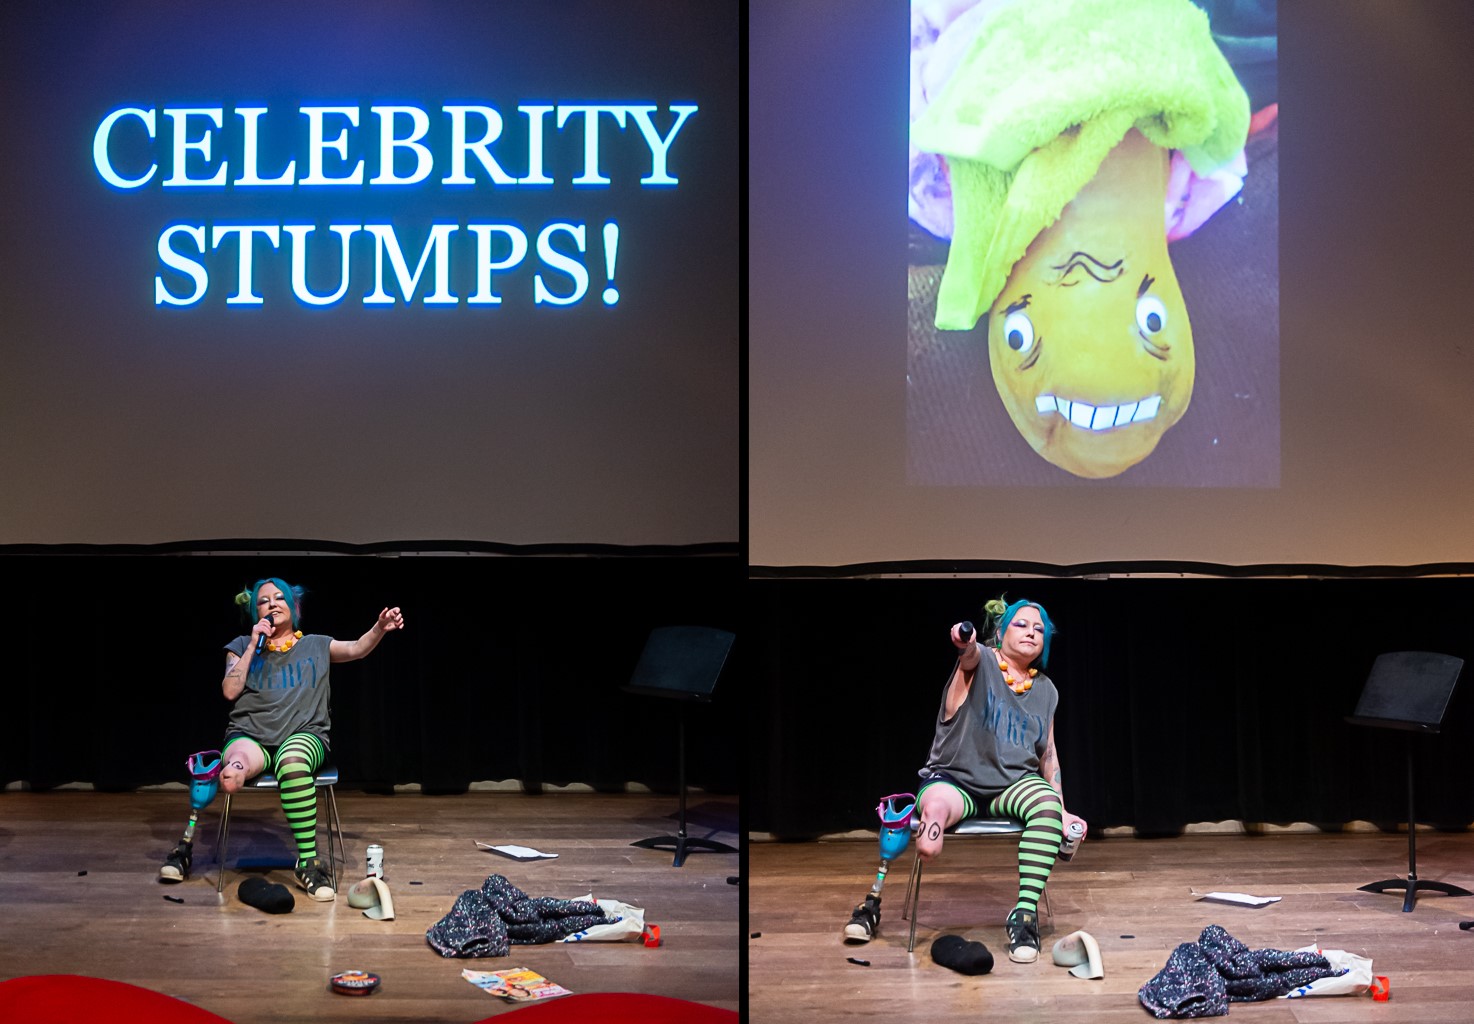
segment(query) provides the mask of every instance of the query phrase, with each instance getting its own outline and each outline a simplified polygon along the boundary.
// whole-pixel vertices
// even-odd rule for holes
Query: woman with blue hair
[[[919,825],[916,831],[917,856],[927,863],[940,853],[945,832],[966,817],[982,814],[1015,818],[1025,824],[1018,849],[1019,883],[1017,903],[1005,922],[1010,960],[1033,963],[1039,954],[1038,902],[1062,846],[1065,828],[1078,823],[1082,839],[1086,822],[1064,809],[1059,759],[1054,742],[1053,721],[1059,693],[1044,672],[1055,627],[1040,603],[1022,600],[1006,605],[998,600],[985,607],[996,628],[980,637],[957,623],[950,632],[959,656],[944,688],[933,741],[917,798]],[[869,941],[880,921],[880,894],[873,890],[855,910],[843,933],[848,941]]]
[[[398,607],[382,609],[371,628],[355,641],[344,641],[321,635],[306,635],[299,629],[302,589],[275,577],[261,580],[235,597],[254,624],[250,632],[226,644],[226,672],[221,684],[225,698],[232,702],[223,750],[214,771],[196,771],[196,756],[189,761],[196,780],[191,794],[192,812],[183,837],[160,869],[160,881],[179,882],[189,876],[193,834],[200,810],[214,798],[217,784],[231,794],[239,791],[246,782],[269,769],[277,776],[281,804],[299,850],[294,878],[313,900],[328,901],[336,898],[324,864],[316,852],[317,800],[314,777],[325,760],[329,744],[330,712],[329,672],[332,664],[360,659],[372,652],[386,633],[404,629],[404,616]]]

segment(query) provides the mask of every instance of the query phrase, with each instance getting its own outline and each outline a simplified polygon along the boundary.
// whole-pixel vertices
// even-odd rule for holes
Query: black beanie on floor
[[[283,885],[270,883],[260,877],[251,877],[241,882],[236,893],[241,902],[266,912],[277,914],[293,911],[295,903],[291,892]]]
[[[931,955],[934,961],[940,965],[968,975],[982,975],[990,972],[994,964],[993,956],[983,943],[965,940],[959,935],[949,935],[940,936],[931,946]]]

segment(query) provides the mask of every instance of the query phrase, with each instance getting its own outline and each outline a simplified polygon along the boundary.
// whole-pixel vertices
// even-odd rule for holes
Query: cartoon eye
[[[1024,311],[1014,311],[1006,317],[1003,326],[1003,337],[1010,348],[1021,354],[1027,354],[1033,347],[1035,338],[1033,323]]]
[[[1136,322],[1138,327],[1143,334],[1149,336],[1158,334],[1165,329],[1167,322],[1167,312],[1162,301],[1153,295],[1145,295],[1138,300],[1136,307]]]

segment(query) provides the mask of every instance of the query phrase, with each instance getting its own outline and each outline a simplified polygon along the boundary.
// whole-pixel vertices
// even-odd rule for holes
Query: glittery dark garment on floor
[[[606,915],[595,902],[528,896],[501,875],[487,877],[480,889],[464,891],[457,899],[450,912],[426,931],[427,942],[444,957],[485,957],[506,955],[513,944],[537,944],[557,941],[570,934],[607,922]]]
[[[1163,969],[1138,991],[1140,1002],[1156,1018],[1190,1018],[1227,1014],[1230,1001],[1254,1001],[1276,998],[1319,979],[1341,975],[1320,954],[1269,949],[1251,950],[1217,925],[1208,926],[1197,943],[1183,943],[1173,951]]]

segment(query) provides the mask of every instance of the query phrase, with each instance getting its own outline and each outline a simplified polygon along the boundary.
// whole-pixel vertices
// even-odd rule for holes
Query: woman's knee
[[[310,763],[305,757],[289,756],[280,760],[276,770],[278,778],[293,774],[300,774],[313,775]]]

